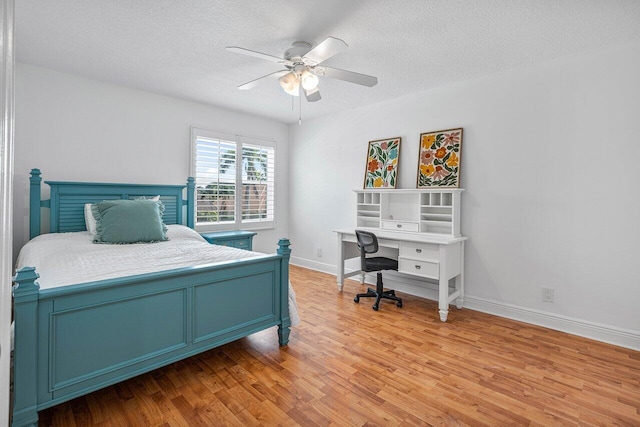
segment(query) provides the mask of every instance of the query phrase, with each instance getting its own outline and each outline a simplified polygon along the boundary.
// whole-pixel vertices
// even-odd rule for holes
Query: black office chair
[[[355,231],[361,256],[361,270],[364,272],[370,272],[377,271],[377,281],[375,290],[368,288],[366,293],[357,294],[353,301],[358,304],[361,297],[375,297],[376,301],[372,307],[376,312],[379,308],[380,299],[389,299],[395,301],[398,307],[402,307],[402,299],[396,296],[394,290],[383,291],[382,270],[398,270],[398,261],[390,258],[382,257],[366,257],[366,255],[378,252],[378,243],[376,235],[373,233],[360,230]]]

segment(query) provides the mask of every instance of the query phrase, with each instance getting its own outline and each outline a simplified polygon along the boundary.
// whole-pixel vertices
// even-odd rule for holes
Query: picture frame
[[[460,187],[460,165],[463,128],[450,129],[423,133],[420,134],[420,146],[418,159],[417,182],[417,188],[450,187]]]
[[[396,187],[400,152],[401,137],[394,137],[369,142],[368,146],[364,180],[364,189],[371,188],[384,188],[393,189]]]

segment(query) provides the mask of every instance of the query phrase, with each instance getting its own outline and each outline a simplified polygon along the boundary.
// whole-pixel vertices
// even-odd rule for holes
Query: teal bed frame
[[[207,266],[191,267],[39,290],[37,266],[24,267],[15,275],[13,289],[15,325],[12,426],[37,426],[38,411],[277,325],[279,344],[283,346],[288,343],[291,324],[288,305],[290,242],[280,238],[276,254],[256,259],[246,259]],[[189,178],[186,185],[152,185],[45,181],[50,187],[50,199],[42,200],[40,170],[32,169],[30,181],[30,238],[41,234],[41,208],[50,208],[50,232],[85,231],[83,204],[109,199],[130,199],[160,195],[165,208],[163,219],[166,224],[184,224],[194,227],[195,185],[193,178]]]

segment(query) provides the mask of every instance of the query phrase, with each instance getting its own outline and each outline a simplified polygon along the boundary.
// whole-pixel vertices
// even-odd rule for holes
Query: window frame
[[[200,232],[248,229],[249,230],[272,229],[276,227],[277,173],[277,141],[256,137],[252,137],[209,130],[195,127],[191,127],[190,143],[191,147],[190,164],[190,175],[196,179],[196,205],[194,211],[194,219],[195,229]],[[214,223],[198,222],[197,203],[198,195],[196,170],[197,152],[197,138],[206,138],[226,141],[235,143],[236,150],[235,169],[235,202],[234,221],[225,223]],[[271,201],[267,209],[272,206],[272,218],[265,220],[248,219],[243,221],[242,207],[243,169],[242,164],[244,144],[273,149],[273,172]]]

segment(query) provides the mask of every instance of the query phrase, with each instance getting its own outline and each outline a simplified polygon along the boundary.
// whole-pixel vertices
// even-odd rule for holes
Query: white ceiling
[[[250,90],[241,92],[236,86],[282,68],[279,64],[226,51],[225,46],[237,46],[279,56],[296,40],[305,40],[315,45],[329,36],[340,38],[349,45],[349,50],[325,61],[325,65],[377,76],[379,83],[373,89],[322,77],[320,84],[323,99],[315,103],[302,102],[303,119],[370,104],[451,83],[550,60],[558,57],[640,41],[640,0],[268,0],[16,0],[15,47],[18,61],[165,95],[259,115],[292,124],[298,120],[298,97],[292,110],[292,97],[284,93],[275,79]]]

